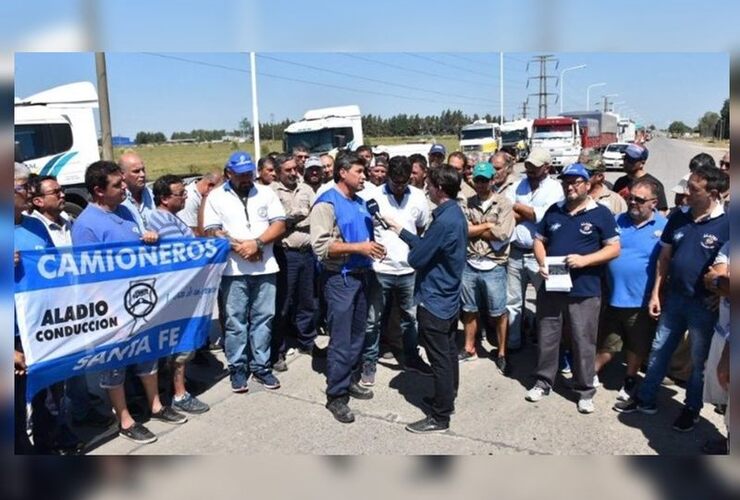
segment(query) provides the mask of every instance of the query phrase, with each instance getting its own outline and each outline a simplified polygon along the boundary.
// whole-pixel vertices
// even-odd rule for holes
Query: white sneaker
[[[597,388],[601,386],[600,380],[598,376],[599,375],[594,375],[593,382],[592,384],[594,388]]]
[[[286,352],[286,357],[291,357],[297,354],[298,352],[299,351],[295,348],[290,347]]]
[[[624,386],[622,386],[622,387],[618,393],[617,398],[617,400],[626,402],[630,400],[631,396],[626,390]]]
[[[537,402],[541,400],[545,396],[549,394],[549,391],[537,385],[536,385],[528,391],[525,396],[525,399],[530,402]]]
[[[589,399],[579,399],[577,407],[579,412],[583,414],[589,414],[594,412],[595,408],[592,399],[588,398]]]

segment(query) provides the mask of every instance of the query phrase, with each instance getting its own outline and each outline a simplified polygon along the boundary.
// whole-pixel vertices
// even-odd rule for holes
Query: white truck
[[[634,142],[636,137],[636,124],[632,120],[628,119],[620,119],[618,122],[618,141],[622,143]]]
[[[530,142],[532,134],[534,120],[522,119],[503,123],[500,129],[500,148],[507,147],[515,149],[517,153],[517,161],[522,161],[528,156],[530,149]]]
[[[552,158],[551,166],[558,172],[568,165],[577,161],[582,148],[581,131],[578,120],[568,117],[550,117],[534,119],[533,130],[531,142],[531,148],[542,148],[548,151]]]
[[[354,150],[364,143],[360,108],[356,105],[342,106],[308,110],[304,115],[303,119],[289,125],[284,131],[283,148],[286,152],[292,151],[293,147],[301,145],[307,147],[311,154],[322,154],[335,149],[348,148]]]
[[[93,110],[98,108],[98,99],[95,87],[89,82],[77,82],[52,88],[25,98],[15,98],[14,109],[15,149],[15,160],[22,162],[29,166],[32,172],[41,175],[54,175],[65,190],[66,202],[66,211],[73,216],[77,216],[87,204],[89,198],[84,183],[85,171],[88,165],[100,159],[94,114]]]
[[[490,123],[483,120],[476,120],[471,124],[463,126],[460,132],[460,149],[464,154],[478,153],[482,160],[487,159],[487,157],[496,152],[499,148],[500,126],[496,123]]]

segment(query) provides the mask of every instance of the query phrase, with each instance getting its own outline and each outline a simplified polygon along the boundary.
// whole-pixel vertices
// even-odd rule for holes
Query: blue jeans
[[[507,307],[509,318],[509,326],[507,346],[512,349],[520,348],[522,342],[521,329],[527,285],[531,283],[537,291],[542,283],[542,279],[538,272],[538,265],[533,255],[530,250],[524,251],[512,245],[507,266]]]
[[[717,313],[709,310],[702,299],[687,297],[670,292],[665,298],[648,361],[646,376],[638,392],[638,399],[645,404],[655,404],[658,389],[667,372],[671,357],[687,330],[689,334],[691,345],[692,372],[686,386],[685,405],[696,411],[701,410],[703,403],[703,389],[704,367],[710,348],[714,325],[717,319]]]
[[[221,286],[224,300],[225,320],[224,351],[231,373],[237,370],[262,375],[271,372],[270,356],[271,326],[275,311],[276,283],[276,274],[248,276],[222,276]]]
[[[328,399],[344,397],[348,395],[353,369],[359,360],[365,337],[365,330],[367,319],[367,301],[366,292],[368,283],[369,272],[343,275],[340,273],[325,271],[325,286],[324,290],[327,304],[327,323],[330,333],[327,356],[327,387],[326,392]]]
[[[400,310],[400,323],[405,357],[407,361],[418,356],[418,332],[416,322],[416,308],[414,300],[415,273],[399,275],[376,273],[369,280],[367,327],[365,333],[365,341],[362,354],[363,363],[377,363],[379,355],[380,330],[385,321],[383,314],[395,291],[397,296]]]
[[[499,265],[490,270],[483,271],[466,264],[462,278],[462,311],[472,313],[478,313],[480,309],[484,309],[488,316],[497,317],[507,312],[507,275],[505,266]]]

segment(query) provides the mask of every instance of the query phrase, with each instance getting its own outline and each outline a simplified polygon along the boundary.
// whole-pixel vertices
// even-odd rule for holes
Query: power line
[[[461,71],[466,71],[470,73],[480,75],[486,77],[486,78],[497,79],[495,76],[471,70],[460,66],[454,65],[440,61],[430,57],[417,54],[409,53],[405,53],[405,55],[417,58],[422,60],[429,61],[435,63],[439,65],[445,66]],[[513,84],[522,84],[525,82],[512,80],[504,78],[504,81]]]
[[[443,96],[450,96],[477,101],[487,101],[495,105],[497,102],[490,99],[469,96],[431,90],[375,79],[351,74],[339,71],[315,66],[307,64],[290,61],[262,54],[259,54],[258,57],[282,63],[329,73],[338,75],[367,81],[384,85],[392,86],[409,90],[426,92]]]
[[[476,106],[475,104],[446,101],[440,101],[432,99],[420,97],[413,97],[375,91],[364,89],[359,89],[301,79],[262,72],[258,75],[274,79],[302,83],[324,87],[348,91],[375,95],[415,101],[428,102],[445,105],[472,106]],[[143,54],[153,56],[199,65],[250,74],[249,70],[195,60],[174,56],[157,53],[143,52]]]

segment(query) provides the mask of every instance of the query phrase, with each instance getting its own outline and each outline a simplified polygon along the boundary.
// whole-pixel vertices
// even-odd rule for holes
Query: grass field
[[[231,153],[237,150],[245,150],[254,155],[254,143],[214,143],[212,144],[178,144],[144,145],[133,148],[142,158],[147,168],[147,175],[149,180],[153,180],[166,173],[181,174],[200,174],[213,169],[217,170],[221,169]],[[377,138],[367,138],[366,143],[374,145],[382,144],[387,145],[404,143],[419,138],[401,137],[379,137]],[[458,139],[454,136],[441,136],[436,138],[437,142],[444,144],[449,153],[458,149]],[[273,151],[282,151],[282,143],[278,141],[262,141],[261,148],[263,155]],[[127,148],[114,148],[114,157],[118,158]]]

